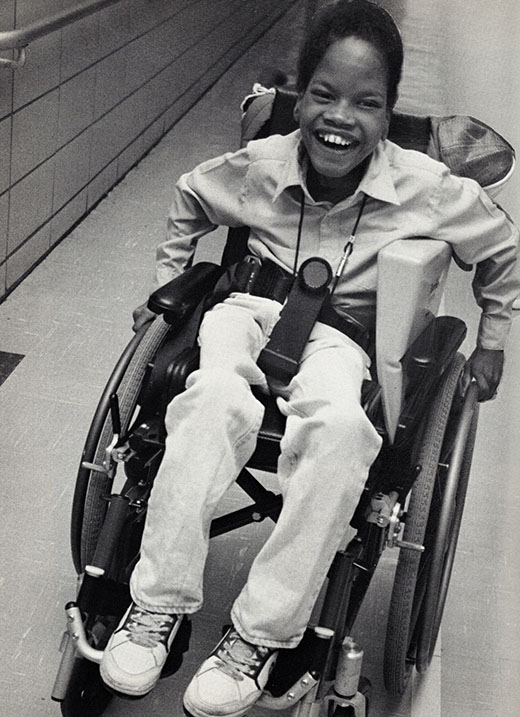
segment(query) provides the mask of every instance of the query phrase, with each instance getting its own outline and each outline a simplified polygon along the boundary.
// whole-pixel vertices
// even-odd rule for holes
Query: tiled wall
[[[87,212],[220,76],[295,0],[124,0],[30,44],[25,67],[14,70],[0,67],[0,298],[6,295],[56,243]],[[25,25],[65,8],[74,7],[79,0],[4,0],[0,4],[0,32]]]

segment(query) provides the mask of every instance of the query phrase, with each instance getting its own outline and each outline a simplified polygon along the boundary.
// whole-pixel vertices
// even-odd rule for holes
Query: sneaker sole
[[[151,684],[139,689],[140,688],[132,689],[125,685],[121,685],[116,681],[112,679],[109,675],[105,674],[101,664],[100,666],[100,675],[107,689],[122,697],[129,699],[139,699],[149,694],[157,684],[159,677]]]
[[[198,710],[193,707],[187,707],[185,701],[183,701],[183,710],[186,717],[214,717],[211,713],[207,712],[202,712]],[[239,711],[223,715],[223,717],[243,717],[248,712],[255,706],[256,702],[255,702],[245,709],[240,709]]]
[[[128,700],[137,700],[142,698],[148,695],[152,691],[155,686],[155,684],[145,690],[133,691],[123,691],[122,687],[116,684],[110,683],[106,678],[102,676],[103,681],[106,688],[108,690],[116,696],[121,697]]]
[[[104,681],[104,686],[106,690],[116,697],[123,700],[131,702],[140,700],[147,696],[152,690],[142,694],[137,695],[125,693],[113,688]]]

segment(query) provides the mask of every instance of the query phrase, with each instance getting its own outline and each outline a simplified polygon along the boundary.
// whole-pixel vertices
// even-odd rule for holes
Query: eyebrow
[[[388,88],[385,86],[384,90],[374,89],[373,87],[365,88],[367,89],[356,90],[356,94],[364,95],[368,95],[380,97],[384,99],[388,93]],[[312,77],[310,83],[309,81],[309,86],[320,86],[327,90],[334,91],[336,90],[335,86],[330,82],[325,79],[314,78],[313,80]]]

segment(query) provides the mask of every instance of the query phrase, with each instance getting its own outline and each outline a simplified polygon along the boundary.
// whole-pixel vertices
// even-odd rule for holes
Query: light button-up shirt
[[[393,240],[422,237],[446,241],[464,263],[477,265],[473,282],[474,295],[482,311],[477,344],[483,348],[500,349],[504,347],[511,321],[513,300],[520,294],[520,280],[517,259],[518,230],[510,219],[473,180],[452,175],[445,165],[421,153],[403,149],[389,141],[381,141],[372,154],[367,170],[355,193],[336,204],[314,201],[306,186],[306,155],[301,143],[300,132],[285,136],[275,136],[251,142],[244,149],[206,161],[178,180],[168,221],[167,240],[158,246],[155,287],[165,283],[182,271],[195,249],[198,239],[220,225],[250,227],[249,250],[261,259],[270,259],[289,271],[293,270],[302,199],[305,207],[297,265],[312,256],[322,256],[336,270],[359,213],[363,194],[368,196],[357,230],[354,248],[333,296],[333,303],[338,311],[350,314],[367,326],[372,325],[375,316],[378,252]]]

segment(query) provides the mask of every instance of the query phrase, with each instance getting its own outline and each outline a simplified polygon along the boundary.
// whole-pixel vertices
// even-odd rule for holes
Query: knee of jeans
[[[307,417],[303,416],[292,420],[292,428],[286,437],[284,448],[290,453],[298,455],[305,451],[310,451],[323,457],[330,456],[332,460],[340,461],[347,459],[351,462],[357,454],[361,463],[371,464],[379,451],[381,440],[375,429],[368,419],[361,406],[344,406],[327,404],[322,406],[312,415]]]
[[[379,444],[377,433],[360,405],[351,405],[346,407],[336,406],[328,406],[322,409],[320,418],[325,427],[325,431],[330,443],[340,445],[345,444],[345,439],[350,440],[355,443],[375,440]]]
[[[236,373],[219,368],[194,371],[188,378],[185,391],[177,396],[168,406],[165,423],[168,432],[170,426],[175,426],[179,420],[188,417],[202,426],[210,427],[212,421],[224,421],[231,422],[239,427],[249,428],[253,423],[260,423],[263,412],[263,406],[254,397],[246,380]]]

